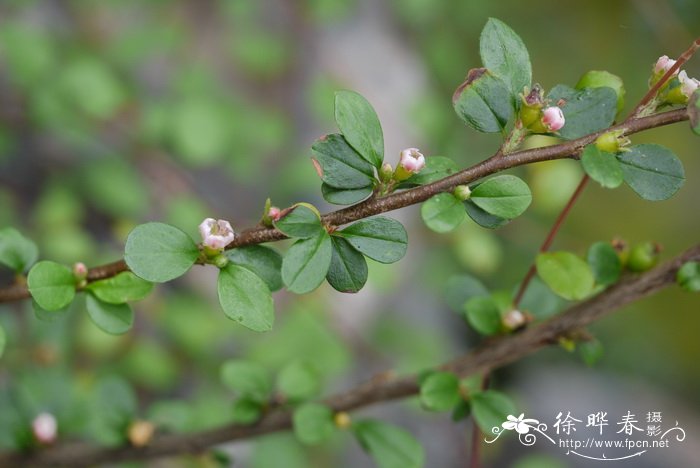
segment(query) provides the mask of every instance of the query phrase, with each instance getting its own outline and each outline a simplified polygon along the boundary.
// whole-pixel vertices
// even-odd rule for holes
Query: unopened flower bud
[[[614,131],[606,132],[598,137],[595,141],[595,145],[599,150],[613,153],[617,153],[621,151],[627,151],[626,148],[632,142],[629,138],[623,135],[623,130],[616,130]]]
[[[466,185],[458,185],[454,190],[453,194],[459,199],[463,201],[465,201],[469,199],[471,195],[471,191],[469,187]]]
[[[51,444],[57,439],[57,422],[55,418],[52,414],[45,412],[38,414],[32,422],[32,431],[35,438],[40,444]]]
[[[671,59],[666,55],[662,55],[664,56],[659,57],[656,62],[654,66],[653,71],[655,75],[659,75],[659,78],[669,70],[676,62],[676,60]],[[676,71],[674,75],[678,72]]]
[[[683,70],[679,73],[678,77],[682,94],[688,99],[692,96],[693,93],[697,90],[700,85],[700,83],[697,79],[688,77],[686,72],[687,71]]]
[[[419,172],[424,168],[426,163],[424,155],[416,148],[407,148],[401,152],[399,163],[393,177],[397,180],[400,181],[407,179],[412,175]]]
[[[205,247],[215,251],[221,251],[230,243],[234,240],[235,234],[229,222],[225,220],[216,220],[212,218],[206,218],[199,226],[199,230],[202,237],[202,243]]]
[[[268,211],[267,215],[270,219],[270,220],[275,222],[278,221],[281,217],[281,209],[275,206],[271,206]]]
[[[334,414],[334,422],[336,426],[341,429],[345,429],[349,427],[352,423],[350,415],[346,412],[341,412]]]
[[[222,254],[217,254],[211,261],[215,266],[221,269],[226,267],[229,263],[229,259],[226,255]]]
[[[382,182],[387,182],[391,180],[394,171],[390,163],[384,163],[381,167],[379,171],[379,177]]]
[[[526,316],[520,310],[514,309],[506,313],[502,318],[502,322],[505,328],[511,331],[516,330],[524,326],[528,321]]]
[[[85,264],[81,262],[76,262],[73,266],[72,272],[76,280],[79,281],[85,280],[87,278],[88,270]]]
[[[130,425],[128,429],[128,438],[132,445],[136,447],[144,447],[151,441],[156,428],[150,421],[137,420]]]
[[[564,115],[562,111],[559,107],[555,106],[551,106],[543,110],[542,115],[541,122],[548,132],[555,132],[562,128],[565,124],[565,120]]]

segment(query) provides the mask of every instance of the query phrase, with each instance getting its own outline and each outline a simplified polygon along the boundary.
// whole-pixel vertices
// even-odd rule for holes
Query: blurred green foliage
[[[280,207],[303,199],[320,203],[319,183],[308,161],[312,140],[332,127],[333,91],[357,85],[337,70],[350,66],[334,32],[381,22],[379,37],[400,44],[426,78],[420,92],[395,103],[413,134],[398,135],[406,147],[420,143],[426,154],[447,154],[466,167],[494,151],[499,138],[469,131],[454,114],[449,98],[468,70],[478,64],[478,33],[489,16],[501,18],[522,36],[532,57],[534,78],[548,89],[560,82],[571,86],[589,69],[606,69],[625,79],[628,111],[645,89],[649,68],[656,56],[682,52],[695,34],[700,3],[686,0],[663,2],[592,0],[561,8],[558,2],[411,0],[357,2],[346,0],[186,2],[182,0],[92,2],[76,0],[61,2],[7,0],[0,5],[0,228],[12,225],[39,242],[41,258],[68,263],[83,261],[92,266],[119,258],[128,231],[139,222],[162,219],[195,236],[197,224],[206,216],[229,218],[239,229],[257,222],[267,195]],[[218,380],[220,364],[228,358],[248,359],[276,374],[294,362],[309,362],[329,390],[348,386],[390,363],[400,371],[420,371],[474,345],[476,339],[445,305],[444,285],[453,273],[476,274],[490,287],[511,290],[523,275],[555,215],[578,182],[582,170],[574,161],[558,161],[516,170],[532,186],[533,204],[527,215],[494,234],[467,222],[449,235],[439,236],[413,222],[408,258],[398,267],[369,262],[369,289],[348,300],[326,286],[309,297],[276,296],[278,319],[272,332],[260,335],[243,329],[220,313],[213,295],[215,279],[205,274],[188,277],[136,305],[136,328],[125,336],[113,337],[92,326],[80,302],[51,324],[36,318],[29,302],[0,306],[0,321],[7,342],[0,363],[0,447],[6,449],[31,446],[30,419],[45,410],[58,418],[61,437],[85,437],[107,446],[124,442],[126,425],[135,417],[150,418],[164,431],[195,431],[232,421],[232,395]],[[611,372],[649,378],[693,405],[700,387],[697,300],[676,289],[634,305],[592,328],[607,350],[600,365]],[[589,244],[619,235],[634,242],[654,239],[673,254],[697,240],[700,218],[690,215],[700,194],[700,161],[692,155],[697,144],[683,124],[634,137],[635,143],[652,142],[670,146],[684,161],[688,182],[676,198],[656,205],[645,203],[627,188],[613,192],[590,186],[554,245],[584,254]],[[288,435],[272,435],[256,440],[249,466],[328,466],[348,452],[345,442],[332,443],[333,453],[305,448]],[[556,462],[531,455],[516,466],[561,466]],[[538,318],[556,313],[560,304],[541,304],[530,312]],[[367,67],[390,67],[393,57],[384,57]],[[326,42],[335,56],[321,55],[319,42]],[[387,87],[364,83],[377,96]],[[695,77],[700,69],[697,58],[688,68]],[[420,425],[426,418],[414,411],[410,416]],[[13,276],[2,271],[2,284],[9,284]],[[525,144],[546,145],[546,136]]]

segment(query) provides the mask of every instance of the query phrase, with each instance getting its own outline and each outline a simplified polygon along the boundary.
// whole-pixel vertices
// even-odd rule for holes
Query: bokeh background
[[[530,50],[535,80],[548,89],[558,83],[573,85],[588,69],[605,69],[624,78],[628,111],[644,93],[652,62],[661,54],[679,55],[700,31],[700,3],[694,0],[554,1],[345,0],[58,1],[2,0],[0,7],[0,227],[12,225],[39,242],[42,258],[91,266],[121,258],[125,236],[134,225],[153,219],[171,223],[192,234],[203,217],[227,218],[239,229],[257,223],[268,195],[278,207],[305,200],[328,210],[309,159],[311,142],[333,129],[333,91],[352,88],[367,97],[378,112],[385,133],[387,160],[393,162],[402,148],[416,146],[429,155],[448,155],[465,167],[487,157],[498,147],[498,136],[478,134],[459,123],[449,99],[469,68],[479,66],[478,35],[488,17],[499,17],[519,33]],[[232,398],[218,381],[219,365],[231,357],[257,360],[274,372],[295,358],[309,358],[324,376],[326,392],[345,389],[382,370],[419,371],[473,348],[479,340],[446,304],[443,288],[452,275],[470,273],[495,289],[511,291],[524,274],[549,226],[582,175],[577,162],[560,160],[514,171],[531,184],[535,201],[524,216],[494,233],[467,222],[450,236],[431,233],[421,223],[416,206],[394,214],[407,225],[411,241],[407,258],[394,265],[371,264],[368,286],[357,295],[341,295],[325,285],[309,296],[276,293],[277,322],[272,333],[255,334],[226,319],[216,303],[215,276],[200,268],[137,304],[136,328],[123,337],[108,336],[92,325],[79,305],[65,320],[49,323],[38,320],[27,303],[0,306],[0,322],[8,335],[7,351],[0,361],[0,423],[8,407],[54,411],[67,438],[85,434],[106,444],[111,440],[90,422],[103,407],[84,408],[96,378],[117,375],[137,392],[141,416],[187,431],[227,423]],[[552,423],[558,411],[584,414],[606,409],[613,418],[626,412],[663,411],[669,427],[676,419],[689,435],[686,442],[615,466],[690,466],[700,458],[700,366],[700,299],[672,287],[590,327],[606,349],[604,357],[592,370],[574,353],[552,348],[496,373],[491,385],[508,393],[526,415]],[[591,184],[564,226],[554,247],[584,253],[590,243],[618,236],[633,241],[655,240],[669,257],[698,241],[700,184],[698,141],[683,124],[634,136],[634,143],[655,142],[671,147],[685,163],[687,185],[671,201],[646,203],[625,187],[611,192]],[[347,434],[317,449],[304,448],[286,433],[223,447],[242,467],[368,467],[372,463]],[[447,415],[426,413],[414,402],[399,402],[361,411],[405,426],[425,444],[428,467],[464,467],[472,422],[452,423]],[[512,440],[495,443],[485,454],[486,466],[545,467],[594,466],[541,444],[527,448]],[[213,458],[201,455],[152,463],[156,466],[209,466]],[[7,424],[0,424],[0,446],[12,447]],[[690,76],[700,76],[700,57],[687,66]],[[13,279],[2,272],[2,285]]]

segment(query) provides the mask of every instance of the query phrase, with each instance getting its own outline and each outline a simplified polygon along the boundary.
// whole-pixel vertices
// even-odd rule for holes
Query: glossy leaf
[[[526,86],[530,86],[532,79],[532,73],[529,54],[525,45],[522,40],[513,30],[500,20],[490,17],[480,35],[480,53],[483,64],[505,83],[514,99]]]
[[[231,263],[219,271],[217,288],[219,300],[223,310],[227,317],[252,330],[260,332],[271,330],[274,322],[274,310],[273,301],[267,284],[254,272],[242,266]]]
[[[405,255],[408,241],[407,234],[402,224],[396,220],[386,217],[379,216],[361,220],[349,226],[338,233],[348,240],[352,246],[366,256],[381,263],[392,263],[398,261]]]
[[[326,230],[321,230],[316,236],[306,239],[298,240],[288,251],[284,257],[281,272],[283,281],[289,291],[301,294],[307,293],[317,288],[323,281],[330,267],[332,256],[332,241]]]
[[[453,373],[447,372],[435,372],[429,376],[421,383],[420,390],[420,401],[425,408],[434,411],[447,411],[456,405],[459,401],[461,397],[460,395],[459,380]]]
[[[465,216],[465,211],[461,200],[450,193],[441,193],[432,197],[421,205],[421,215],[423,220],[427,227],[436,232],[441,233],[445,233],[453,230],[461,224]]]
[[[269,247],[258,245],[240,247],[226,251],[226,256],[234,263],[250,270],[264,280],[270,291],[275,291],[280,289],[283,285],[281,277],[282,256],[275,250]]]
[[[352,247],[346,239],[336,236],[331,237],[333,248],[331,262],[326,278],[330,285],[335,289],[341,292],[351,293],[358,292],[366,283],[368,275],[368,269],[366,261],[363,255]]]
[[[27,279],[28,288],[33,298],[40,307],[48,311],[55,311],[61,309],[71,303],[75,295],[75,279],[70,269],[64,265],[49,261],[42,261],[35,264],[29,272]]]
[[[465,303],[464,308],[465,315],[470,325],[479,333],[487,336],[495,334],[499,332],[501,328],[501,319],[500,310],[497,304],[492,297],[477,296],[470,299]]]
[[[310,362],[303,360],[295,360],[283,368],[280,372],[277,379],[277,390],[288,399],[292,401],[298,401],[307,399],[315,396],[319,393],[321,385],[320,378],[318,372]]]
[[[512,99],[505,83],[484,68],[470,70],[465,81],[457,89],[453,95],[453,106],[458,116],[466,123],[477,131],[489,133],[503,132],[513,113]]]
[[[151,222],[134,227],[128,236],[125,247],[125,260],[131,271],[140,277],[148,281],[160,283],[169,281],[185,274],[197,260],[199,253],[197,246],[187,234],[177,228],[166,224],[155,222]]]
[[[473,188],[470,201],[488,213],[499,218],[512,219],[523,213],[531,203],[532,198],[530,190],[527,184],[516,176],[510,175],[501,175],[489,179]]]
[[[362,201],[371,195],[374,187],[370,185],[366,187],[355,189],[337,189],[324,183],[321,187],[323,198],[330,203],[338,205],[350,205]]]
[[[322,179],[325,184],[340,189],[358,189],[372,185],[374,178],[374,167],[364,159],[350,146],[341,134],[331,134],[323,137],[315,142],[312,147],[312,152],[322,171]]]
[[[91,319],[96,326],[108,334],[117,335],[123,334],[130,330],[133,325],[134,317],[134,313],[131,307],[127,304],[115,304],[104,302],[90,294],[86,295],[86,308]]]
[[[259,420],[263,412],[263,405],[259,402],[253,399],[245,397],[241,397],[233,402],[231,416],[231,421],[236,424],[248,425],[254,423]]]
[[[114,304],[119,304],[143,299],[153,290],[153,284],[144,280],[130,272],[123,272],[113,277],[89,283],[86,288],[97,298],[103,302]]]
[[[296,409],[293,414],[293,426],[294,432],[299,441],[308,445],[316,445],[328,438],[334,431],[333,413],[331,409],[324,405],[316,403],[307,403]]]
[[[463,202],[467,214],[474,222],[483,227],[489,229],[496,229],[510,222],[510,220],[493,215],[487,212],[475,204],[470,200]]]
[[[240,396],[249,398],[260,403],[265,403],[272,391],[272,383],[269,375],[266,369],[258,363],[252,361],[238,360],[228,360],[222,366],[220,372],[220,377],[221,381],[226,388]]]
[[[516,408],[512,401],[504,394],[500,392],[492,390],[487,390],[472,394],[471,399],[472,413],[481,431],[487,434],[491,434],[494,427],[501,427],[501,424],[506,421],[508,415],[516,415]]]
[[[420,444],[411,434],[400,428],[377,420],[364,420],[358,422],[353,426],[354,432],[360,444],[372,457],[379,468],[422,468],[426,459],[423,448]]]
[[[605,87],[577,90],[564,85],[556,85],[550,92],[547,97],[554,104],[562,103],[559,106],[564,113],[565,125],[557,132],[560,137],[569,140],[578,138],[607,128],[613,123],[617,110],[617,95],[612,88]]]
[[[676,155],[670,150],[662,146],[654,144],[641,144],[630,148],[630,151],[620,153],[617,157],[620,162],[625,182],[641,197],[646,200],[657,201],[668,199],[680,189],[685,180],[683,165]]]
[[[15,229],[9,227],[0,230],[0,264],[5,265],[18,273],[26,271],[29,267],[35,263],[38,257],[38,249],[35,243],[24,236]]]
[[[594,284],[594,277],[590,267],[587,263],[573,253],[561,251],[562,252],[542,253],[537,256],[536,262],[537,272],[541,279],[556,293],[565,299],[574,300],[579,300],[585,298],[592,292]]]
[[[379,120],[374,110],[367,100],[358,93],[351,91],[338,91],[335,96],[335,119],[339,129],[347,141],[364,159],[377,168],[381,167],[384,151],[383,134]]]
[[[581,161],[584,171],[594,180],[606,188],[615,188],[622,184],[623,180],[623,174],[621,166],[614,153],[599,150],[593,143],[585,148],[581,157]]]
[[[289,237],[306,239],[318,235],[323,229],[318,213],[306,206],[302,205],[297,205],[293,210],[274,223],[275,227]]]
[[[587,261],[592,271],[597,284],[608,285],[615,283],[620,277],[622,270],[622,264],[617,253],[611,244],[606,242],[595,242],[589,249],[587,253]]]
[[[683,289],[689,292],[700,292],[700,262],[692,261],[686,263],[677,271],[676,279],[679,286]]]

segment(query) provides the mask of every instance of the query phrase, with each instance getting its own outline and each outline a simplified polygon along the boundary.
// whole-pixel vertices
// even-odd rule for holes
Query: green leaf
[[[700,292],[700,262],[692,261],[688,261],[677,271],[676,279],[679,286],[683,289],[689,292]]]
[[[483,64],[497,76],[506,83],[511,95],[515,98],[519,93],[523,92],[523,87],[530,86],[532,79],[532,74],[530,60],[527,49],[522,40],[513,30],[500,20],[490,17],[480,35],[480,53]]]
[[[46,322],[53,322],[65,318],[68,314],[71,304],[62,308],[58,310],[52,311],[48,311],[42,308],[37,304],[35,300],[32,300],[32,307],[35,317],[39,320]]]
[[[439,156],[431,156],[426,159],[426,163],[423,169],[400,184],[400,187],[407,187],[424,185],[446,177],[459,171],[459,168],[456,162],[447,157]]]
[[[172,226],[156,222],[151,222],[134,227],[128,236],[125,247],[125,260],[130,269],[138,276],[148,281],[161,283],[169,281],[185,274],[197,260],[199,253],[197,246],[191,238],[184,232]]]
[[[530,190],[527,184],[518,177],[511,175],[501,175],[489,179],[475,186],[472,190],[470,201],[488,213],[500,218],[512,219],[523,213],[531,203],[532,198]]]
[[[592,366],[603,357],[604,353],[604,349],[601,343],[596,338],[591,340],[582,342],[577,347],[582,359],[588,366]]]
[[[482,227],[490,229],[496,229],[510,222],[510,220],[493,215],[487,212],[475,204],[470,200],[463,202],[467,215],[475,222]]]
[[[351,91],[338,91],[335,95],[335,119],[338,127],[349,144],[367,161],[377,168],[381,167],[384,151],[384,144],[381,126],[378,118],[374,110],[367,100],[358,93]]]
[[[306,239],[312,237],[317,236],[319,232],[323,230],[321,223],[320,217],[317,212],[304,205],[297,205],[294,209],[279,220],[274,223],[275,227],[289,237]]]
[[[373,185],[374,176],[374,167],[364,159],[348,144],[342,134],[331,134],[323,137],[315,142],[312,147],[312,152],[322,171],[322,180],[326,184],[339,189],[358,189]]]
[[[143,299],[153,290],[153,284],[142,279],[130,272],[123,272],[113,277],[89,283],[86,288],[96,297],[101,301],[113,304],[119,304]]]
[[[445,233],[453,230],[461,224],[465,216],[465,211],[461,200],[450,193],[441,193],[432,197],[421,205],[421,215],[423,220],[427,227],[436,232],[441,233]]]
[[[591,144],[584,149],[581,160],[584,171],[594,180],[606,188],[615,188],[622,184],[623,180],[623,172],[621,166],[614,153],[599,150],[595,144]]]
[[[248,425],[257,422],[261,417],[263,410],[261,403],[249,398],[243,397],[234,401],[232,408],[231,421],[236,424]]]
[[[492,390],[486,390],[486,391],[474,393],[471,397],[472,412],[475,420],[482,432],[491,434],[493,427],[501,427],[501,424],[507,420],[507,416],[516,414],[515,404],[504,394],[500,392]]]
[[[261,332],[271,330],[274,322],[274,311],[273,300],[268,286],[257,274],[242,266],[231,263],[219,271],[218,282],[218,295],[220,303],[227,317],[252,330]]]
[[[617,96],[614,90],[608,87],[592,88],[586,88],[582,90],[576,90],[564,85],[557,85],[550,92],[547,97],[552,103],[558,103],[563,99],[563,104],[559,105],[565,117],[565,125],[558,132],[559,136],[568,140],[575,139],[607,128],[613,123],[617,110]]]
[[[250,270],[264,280],[270,290],[273,291],[279,290],[283,285],[281,277],[282,256],[275,250],[269,247],[258,245],[251,245],[253,246],[240,247],[226,251],[225,255],[234,263]]]
[[[489,296],[489,292],[482,282],[470,275],[455,275],[448,280],[445,294],[447,303],[452,310],[460,314],[464,312],[464,306],[467,301],[473,297],[482,296]]]
[[[456,375],[448,372],[435,372],[429,376],[421,383],[420,390],[420,401],[425,408],[434,411],[447,411],[456,405],[459,401],[461,397],[460,395],[459,380]]]
[[[330,203],[340,205],[349,205],[354,204],[365,199],[371,195],[373,191],[373,186],[369,186],[357,189],[344,190],[342,189],[337,189],[324,183],[321,187],[323,198]]]
[[[75,279],[70,269],[64,265],[49,261],[42,261],[35,264],[28,273],[27,282],[29,291],[34,299],[40,307],[48,311],[55,311],[61,309],[71,303],[75,295]]]
[[[503,132],[513,113],[512,99],[505,83],[484,68],[470,70],[465,81],[457,88],[453,95],[453,106],[458,116],[466,123],[477,131],[489,133]]]
[[[594,277],[591,269],[586,262],[572,253],[561,251],[562,252],[542,253],[537,256],[536,263],[537,272],[542,280],[557,294],[566,299],[573,300],[579,300],[585,298],[592,292],[594,284]]]
[[[281,272],[283,281],[289,291],[299,294],[307,293],[317,288],[323,281],[329,269],[332,258],[332,243],[331,238],[325,230],[321,230],[317,235],[308,239],[302,239],[295,242],[286,254],[283,260]]]
[[[353,427],[355,435],[361,445],[373,458],[379,468],[419,468],[424,466],[425,456],[423,448],[420,444],[411,434],[400,428],[377,420],[365,420],[356,423]]]
[[[687,109],[690,119],[690,123],[691,129],[696,135],[700,135],[700,90],[696,90],[690,97]]]
[[[133,325],[134,315],[132,308],[127,304],[113,304],[102,301],[90,294],[86,295],[86,308],[91,319],[96,326],[108,334],[117,335],[123,334],[130,330]]]
[[[366,261],[363,255],[352,247],[348,241],[343,238],[336,236],[331,237],[333,248],[331,262],[326,278],[330,285],[335,289],[341,292],[352,293],[357,292],[362,289],[367,280],[368,274],[368,269]]]
[[[520,310],[525,310],[530,312],[536,320],[542,320],[550,317],[562,311],[567,306],[568,302],[553,292],[539,277],[535,276],[530,282],[519,304]],[[517,292],[517,285],[510,296],[514,297]]]
[[[1,358],[4,352],[6,344],[6,334],[4,329],[0,324],[0,358]]]
[[[25,237],[13,228],[8,227],[0,230],[0,264],[4,264],[18,273],[26,271],[38,259],[38,249],[35,243]]]
[[[280,372],[277,379],[277,390],[288,399],[292,401],[299,401],[314,397],[319,393],[321,386],[321,382],[318,372],[312,364],[305,360],[295,360],[283,368]]]
[[[614,284],[620,277],[622,270],[622,264],[617,253],[611,244],[606,242],[595,242],[589,249],[587,253],[587,261],[590,266],[594,277],[597,284],[606,285]]]
[[[401,223],[391,218],[379,216],[359,221],[338,232],[338,234],[346,238],[353,247],[368,257],[381,263],[392,263],[398,261],[405,255],[408,241],[406,231]]]
[[[501,319],[500,310],[497,304],[492,297],[477,296],[470,299],[465,303],[464,308],[465,315],[469,323],[475,330],[481,334],[489,336],[498,333],[501,328]]]
[[[682,163],[672,151],[662,146],[654,144],[642,144],[631,147],[629,151],[618,154],[617,158],[621,164],[625,182],[641,197],[646,200],[657,201],[668,199],[676,193],[684,183],[685,177]]]
[[[316,403],[307,403],[297,408],[293,414],[293,426],[294,432],[299,441],[308,445],[316,445],[328,438],[333,433],[334,429],[333,413],[331,409],[324,405]]]
[[[269,375],[266,369],[261,365],[251,361],[237,360],[228,360],[222,366],[220,372],[220,377],[221,381],[226,388],[240,396],[248,398],[259,403],[266,403],[272,391],[272,383]]]
[[[460,399],[456,406],[454,408],[452,412],[451,418],[453,422],[457,422],[467,418],[467,417],[471,415],[471,404],[468,400]]]

